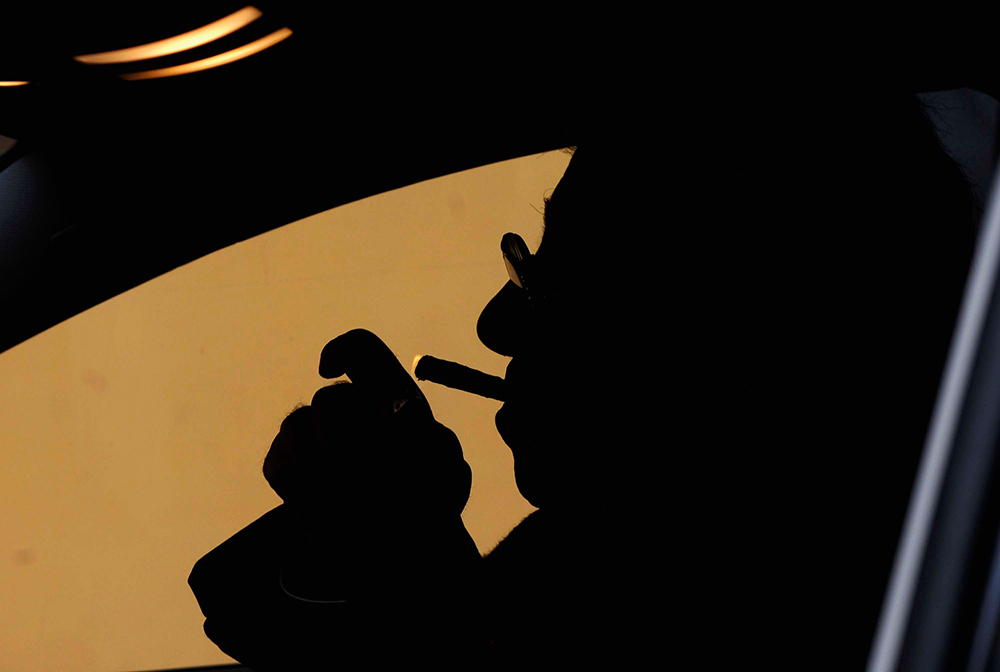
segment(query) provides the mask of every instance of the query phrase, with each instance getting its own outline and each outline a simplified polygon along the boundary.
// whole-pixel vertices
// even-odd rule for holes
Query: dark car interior
[[[193,260],[303,218],[383,192],[484,165],[575,145],[594,127],[626,125],[640,116],[648,127],[651,170],[663,170],[664,221],[643,224],[661,235],[664,288],[635,290],[663,314],[671,380],[649,385],[684,398],[663,421],[665,450],[644,464],[646,472],[665,467],[663,506],[672,521],[667,575],[677,580],[677,633],[691,633],[708,663],[732,642],[735,657],[769,651],[792,665],[801,655],[870,670],[1000,670],[1000,501],[996,479],[1000,392],[1000,196],[994,186],[1000,112],[992,79],[949,63],[912,67],[908,77],[845,89],[840,81],[755,80],[735,65],[691,88],[694,65],[645,42],[624,39],[634,19],[608,22],[595,40],[576,16],[473,17],[457,32],[444,11],[385,16],[380,10],[300,2],[258,2],[259,19],[192,51],[117,64],[76,59],[178,35],[240,11],[246,4],[214,1],[152,9],[83,4],[67,9],[3,8],[0,20],[8,29],[0,54],[0,354],[84,311]],[[258,53],[203,71],[168,77],[136,76],[231,50],[278,33],[283,37]],[[762,604],[778,607],[772,629],[761,624]],[[774,635],[803,625],[800,613],[811,614],[803,637]],[[594,251],[594,277],[600,279],[600,254],[625,253],[607,246]],[[664,90],[673,95],[670,106],[654,107]],[[185,669],[250,669],[231,665]]]

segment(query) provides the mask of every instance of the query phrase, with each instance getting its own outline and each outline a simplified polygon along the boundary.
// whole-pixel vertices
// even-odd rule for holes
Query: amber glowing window
[[[414,184],[316,214],[221,249],[120,294],[0,354],[0,634],[0,669],[7,671],[159,670],[235,663],[204,634],[205,618],[186,580],[198,559],[282,502],[262,476],[262,463],[285,415],[329,382],[318,375],[319,354],[330,339],[358,326],[374,330],[406,363],[417,352],[448,358],[492,374],[501,374],[508,361],[479,343],[474,326],[481,309],[509,279],[496,247],[509,230],[534,243],[541,236],[543,196],[559,181],[571,157],[559,151],[496,163]],[[495,429],[494,415],[501,403],[431,383],[420,386],[437,417],[460,437],[478,483],[461,517],[481,552],[491,549],[534,508],[517,492],[510,452]],[[397,159],[390,151],[383,156],[388,171]],[[230,226],[222,208],[218,226]]]

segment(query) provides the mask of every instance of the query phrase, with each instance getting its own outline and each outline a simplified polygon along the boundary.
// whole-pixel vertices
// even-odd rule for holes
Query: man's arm
[[[482,560],[460,517],[471,488],[471,473],[455,434],[435,420],[422,394],[391,352],[374,334],[358,330],[334,340],[324,349],[320,371],[326,378],[348,374],[352,381],[319,389],[310,405],[298,409],[285,419],[264,464],[265,478],[286,503],[249,525],[199,561],[188,580],[206,617],[206,634],[231,656],[264,669],[355,658],[362,662],[411,660],[422,655],[467,660],[481,643],[477,584]]]

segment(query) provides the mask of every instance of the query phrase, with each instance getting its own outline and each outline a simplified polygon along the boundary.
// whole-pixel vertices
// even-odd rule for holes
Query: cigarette
[[[499,377],[490,375],[472,368],[453,362],[436,358],[428,355],[417,355],[413,361],[412,369],[414,377],[418,380],[425,380],[488,398],[505,401],[504,386],[505,381]]]

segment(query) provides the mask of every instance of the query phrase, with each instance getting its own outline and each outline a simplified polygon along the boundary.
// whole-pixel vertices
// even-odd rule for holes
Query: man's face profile
[[[578,196],[574,176],[569,168],[546,206],[545,233],[531,266],[543,291],[554,294],[533,306],[526,292],[509,281],[484,308],[477,327],[481,341],[497,353],[512,357],[505,375],[509,397],[496,416],[496,427],[513,454],[517,485],[522,495],[535,507],[568,502],[585,492],[587,478],[584,471],[592,457],[586,449],[605,432],[608,419],[601,397],[607,393],[589,372],[588,354],[600,348],[595,332],[584,327],[587,298],[582,283],[573,281],[567,269],[579,266],[574,252],[587,229],[583,222],[565,222],[559,213]]]

